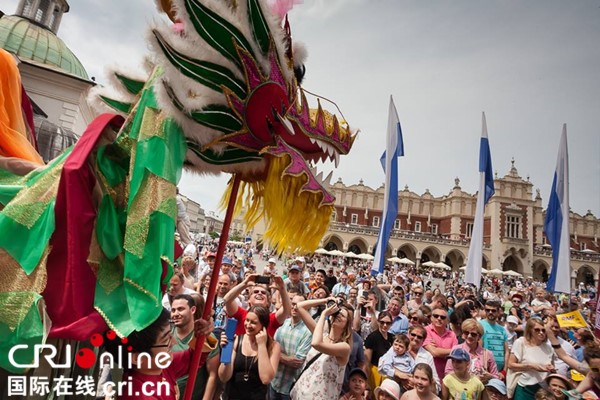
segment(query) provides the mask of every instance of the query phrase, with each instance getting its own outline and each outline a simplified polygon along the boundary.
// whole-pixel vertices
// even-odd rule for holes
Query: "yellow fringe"
[[[297,176],[284,175],[284,171],[291,161],[289,156],[272,157],[269,164],[269,170],[265,181],[255,182],[241,182],[233,215],[238,215],[245,208],[245,213],[243,217],[246,225],[246,230],[250,231],[263,217],[265,219],[266,231],[262,239],[279,253],[287,252],[292,253],[306,253],[314,251],[328,228],[333,209],[332,205],[321,206],[322,194],[309,192],[300,190],[307,180],[305,175]],[[230,180],[228,187],[221,201],[221,208],[225,209],[231,195],[232,181]]]

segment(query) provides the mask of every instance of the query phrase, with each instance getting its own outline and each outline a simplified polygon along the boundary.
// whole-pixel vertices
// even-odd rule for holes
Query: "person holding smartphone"
[[[267,396],[269,384],[275,376],[278,367],[281,352],[280,345],[266,333],[270,323],[269,309],[262,306],[252,306],[246,314],[242,327],[244,333],[235,338],[231,362],[227,364],[221,363],[218,373],[220,380],[226,384],[222,399],[231,400],[264,400]],[[224,332],[221,336],[221,346],[224,347],[229,342]]]
[[[269,313],[269,324],[267,328],[267,332],[270,337],[273,337],[276,331],[290,315],[291,311],[291,303],[283,279],[279,276],[274,275],[270,276],[262,276],[255,274],[247,274],[242,282],[231,289],[224,297],[226,310],[228,316],[237,320],[238,322],[235,334],[239,336],[244,333],[244,323],[248,311],[237,303],[236,300],[245,289],[249,289],[248,307],[262,306],[268,309],[271,303],[271,293],[270,289],[273,288],[279,291],[282,306],[275,312]]]

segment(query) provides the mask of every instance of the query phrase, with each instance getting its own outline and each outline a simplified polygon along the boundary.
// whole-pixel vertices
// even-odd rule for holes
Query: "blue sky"
[[[335,101],[350,124],[361,131],[350,156],[342,158],[332,180],[342,178],[347,185],[363,179],[366,185],[376,188],[385,180],[378,160],[384,148],[389,94],[393,95],[404,132],[405,156],[399,163],[399,188],[406,186],[420,195],[428,188],[435,197],[449,193],[458,175],[464,191],[475,193],[478,181],[478,151],[482,110],[486,113],[494,169],[502,176],[508,173],[513,156],[520,175],[527,178],[540,190],[546,206],[555,166],[562,124],[567,123],[569,143],[571,209],[583,215],[589,209],[600,217],[600,99],[600,2],[588,0],[569,2],[554,0],[511,1],[507,0],[473,1],[334,0],[305,0],[305,4],[297,6],[289,16],[294,40],[304,42],[308,49],[307,71],[304,87]],[[114,63],[136,69],[147,50],[144,39],[147,22],[159,18],[152,0],[78,0],[70,2],[71,11],[64,16],[59,35],[79,57],[91,76],[104,83],[104,68]],[[210,210],[215,210],[228,176],[210,177],[185,175],[180,185],[181,191]],[[0,8],[9,13],[17,6],[0,1]]]

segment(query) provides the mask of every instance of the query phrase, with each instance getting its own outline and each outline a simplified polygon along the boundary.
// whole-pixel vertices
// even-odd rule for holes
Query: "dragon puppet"
[[[164,0],[157,3],[175,24],[166,21],[155,24],[147,34],[153,51],[148,63],[148,74],[136,77],[117,71],[110,76],[115,85],[95,89],[89,96],[112,111],[95,118],[75,145],[44,166],[35,153],[26,157],[3,150],[4,131],[0,133],[0,330],[4,340],[0,347],[0,367],[17,372],[5,355],[13,345],[42,343],[48,333],[52,337],[84,340],[107,326],[123,337],[154,322],[162,308],[160,300],[172,271],[176,247],[172,240],[176,217],[176,186],[184,168],[201,174],[227,172],[241,181],[238,197],[231,183],[223,202],[234,202],[238,210],[245,209],[244,217],[249,228],[263,217],[267,227],[264,238],[279,251],[310,251],[316,248],[329,223],[335,200],[314,164],[328,159],[336,163],[351,150],[355,135],[346,123],[320,106],[311,109],[300,83],[303,65],[292,43],[288,19],[273,13],[265,0]],[[25,363],[33,354],[22,351],[18,355]]]

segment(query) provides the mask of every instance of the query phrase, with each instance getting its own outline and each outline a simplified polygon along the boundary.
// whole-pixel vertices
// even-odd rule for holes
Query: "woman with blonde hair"
[[[344,371],[349,359],[352,347],[352,320],[353,310],[351,306],[346,303],[333,298],[307,300],[297,304],[297,309],[301,318],[313,335],[311,344],[313,348],[307,353],[305,365],[300,375],[291,389],[290,398],[294,400],[326,400],[337,399],[340,394],[344,377]],[[321,315],[316,322],[309,315],[308,308],[327,304]],[[328,329],[324,326],[328,322]]]
[[[484,331],[483,326],[476,320],[472,318],[463,321],[461,325],[461,330],[464,341],[453,348],[463,348],[470,356],[470,365],[469,367],[470,373],[477,377],[485,384],[491,379],[496,378],[500,379],[502,378],[497,369],[497,365],[492,352],[482,347],[480,341]],[[453,367],[452,360],[448,360],[445,369],[446,374],[453,372]]]
[[[545,327],[541,319],[537,318],[530,318],[526,323],[524,336],[516,340],[512,348],[508,361],[508,372],[507,379],[508,395],[515,400],[526,400],[534,398],[535,394],[548,374],[555,372],[554,361],[554,352],[552,347],[547,341],[547,336]]]

